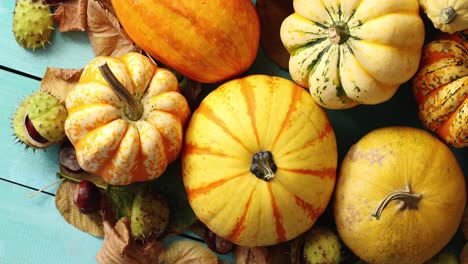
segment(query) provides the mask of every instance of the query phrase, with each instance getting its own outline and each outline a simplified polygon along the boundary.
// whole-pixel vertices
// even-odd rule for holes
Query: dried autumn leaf
[[[43,78],[41,82],[40,89],[49,93],[57,98],[62,102],[64,102],[66,97],[68,93],[77,83],[82,73],[83,69],[68,69],[52,68],[48,67]]]
[[[465,244],[462,250],[460,257],[460,263],[463,264],[468,264],[468,242],[465,242]]]
[[[137,244],[131,236],[130,225],[130,220],[127,216],[119,220],[114,227],[106,220],[104,220],[104,231],[105,233],[103,246],[98,252],[96,258],[100,264],[126,264],[130,263],[135,264],[141,264],[160,263],[161,261],[163,248],[161,243],[157,241],[150,242],[144,245]]]
[[[111,9],[109,9],[109,4],[106,2],[102,2],[95,0],[89,0],[88,3],[87,15],[88,31],[88,35],[94,52],[96,56],[111,56],[118,57],[132,51],[136,51],[139,49],[128,36],[120,25],[118,20]]]
[[[268,247],[261,247],[263,246],[255,247],[249,247],[237,246],[234,252],[236,264],[271,264],[271,254]]]
[[[212,251],[208,248],[200,243],[190,240],[180,240],[172,243],[169,247],[164,253],[164,263],[167,264],[217,264],[218,262],[217,255]]]
[[[54,13],[54,20],[58,25],[58,29],[60,32],[79,31],[85,31],[87,23],[87,4],[88,0],[70,0],[66,1],[63,1],[59,3],[57,8]]]
[[[78,207],[74,204],[73,199],[73,191],[76,185],[77,184],[67,181],[63,181],[56,193],[55,199],[55,203],[58,211],[59,211],[66,221],[80,230],[88,233],[94,236],[99,237],[103,237],[104,235],[103,223],[102,218],[99,213],[84,214],[80,213]]]

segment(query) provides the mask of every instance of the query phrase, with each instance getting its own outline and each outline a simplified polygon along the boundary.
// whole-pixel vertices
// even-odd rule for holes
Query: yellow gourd
[[[461,221],[466,202],[466,185],[464,177],[455,157],[449,148],[435,137],[423,130],[407,127],[388,127],[372,131],[352,146],[342,163],[336,188],[334,203],[334,212],[337,229],[344,243],[359,257],[366,262],[384,264],[408,264],[423,263],[438,253],[450,240],[456,232]]]

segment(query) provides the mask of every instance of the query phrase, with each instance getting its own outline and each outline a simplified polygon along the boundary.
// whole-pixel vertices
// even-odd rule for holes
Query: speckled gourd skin
[[[49,6],[42,0],[17,0],[13,17],[13,32],[15,39],[20,46],[24,48],[33,49],[44,47],[48,43],[53,31],[53,14],[52,14]]]

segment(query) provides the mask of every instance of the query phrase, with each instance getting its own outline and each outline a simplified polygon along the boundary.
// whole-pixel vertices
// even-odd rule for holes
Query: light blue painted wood
[[[0,177],[36,188],[40,188],[56,180],[56,173],[58,170],[58,147],[54,147],[50,148],[45,151],[39,150],[34,152],[30,149],[25,151],[24,146],[16,143],[16,138],[12,136],[13,132],[11,121],[13,114],[23,98],[39,90],[39,82],[19,75],[0,70],[0,79],[2,84],[0,91],[0,146],[1,150],[0,155]],[[55,193],[56,185],[47,191]]]
[[[61,33],[56,30],[51,38],[52,45],[47,46],[45,50],[41,49],[36,49],[35,51],[24,49],[17,44],[12,33],[12,17],[15,4],[15,0],[0,0],[0,16],[1,20],[0,27],[0,65],[19,70],[38,77],[42,77],[45,73],[46,67],[67,68],[83,68],[94,56],[94,54],[88,40],[87,33],[83,32],[73,32]]]
[[[11,184],[0,181],[0,191],[2,199],[0,203],[0,263],[9,264],[33,264],[37,263],[60,264],[66,263],[69,264],[96,263],[95,256],[102,244],[102,240],[80,231],[67,223],[62,217],[56,209],[54,197],[46,194],[39,194],[33,198],[25,198],[30,190]]]

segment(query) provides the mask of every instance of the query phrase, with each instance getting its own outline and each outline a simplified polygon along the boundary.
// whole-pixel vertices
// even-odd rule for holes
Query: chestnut
[[[84,214],[89,214],[94,212],[100,209],[100,200],[101,196],[99,188],[93,183],[86,180],[84,180],[77,184],[74,190],[73,196],[73,200],[79,209],[80,212]]]
[[[209,229],[207,228],[204,236],[204,240],[210,249],[219,254],[226,254],[232,251],[234,246],[233,243],[217,235]]]
[[[77,160],[75,150],[73,146],[65,146],[67,147],[62,147],[59,153],[59,161],[62,166],[69,171],[74,173],[78,173],[82,171],[82,170]]]

